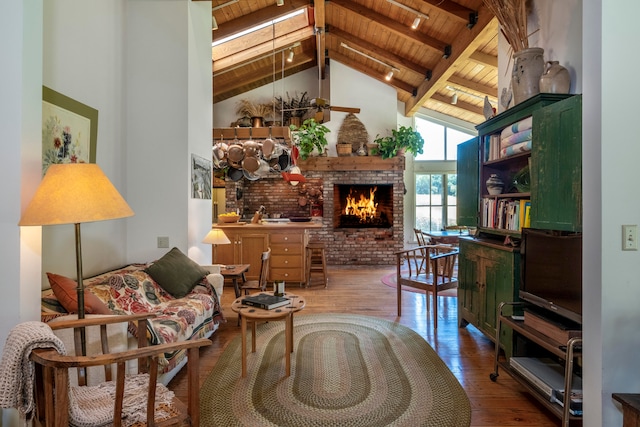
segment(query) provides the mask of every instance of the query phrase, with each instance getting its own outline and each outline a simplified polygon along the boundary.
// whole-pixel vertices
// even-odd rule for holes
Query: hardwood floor
[[[534,400],[507,374],[502,372],[495,384],[488,378],[493,369],[494,346],[492,342],[472,326],[459,329],[457,321],[457,297],[440,297],[438,330],[434,331],[432,321],[427,321],[425,295],[403,290],[401,318],[396,316],[396,290],[381,283],[380,277],[396,270],[394,266],[377,267],[373,266],[329,266],[329,285],[326,290],[321,284],[310,288],[301,288],[296,285],[287,290],[306,296],[307,306],[298,315],[309,313],[347,313],[374,316],[397,322],[412,329],[425,338],[457,377],[470,399],[472,410],[472,427],[534,426],[539,427],[560,426],[560,421]],[[227,320],[212,337],[213,345],[201,349],[200,386],[203,382],[228,343],[241,332],[237,324],[237,316],[229,308],[234,298],[233,287],[225,287],[222,301],[223,311]],[[177,397],[186,402],[186,373],[184,368],[168,385],[175,392]]]

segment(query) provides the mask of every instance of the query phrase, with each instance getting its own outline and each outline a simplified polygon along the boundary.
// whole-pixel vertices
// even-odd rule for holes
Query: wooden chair
[[[419,289],[424,290],[426,295],[427,313],[429,310],[429,294],[431,293],[433,301],[433,307],[434,329],[437,329],[438,316],[437,309],[438,309],[437,300],[438,292],[457,287],[456,271],[455,267],[458,255],[458,249],[449,245],[425,245],[407,250],[396,252],[397,276],[397,310],[398,316],[401,316],[401,296],[402,286],[407,286]],[[410,260],[417,256],[422,256],[423,251],[427,253],[427,260],[430,272],[424,272],[417,267],[412,269],[411,262],[407,262],[407,269],[404,268],[404,259]]]
[[[190,340],[171,344],[149,345],[146,337],[147,321],[153,314],[97,317],[48,323],[53,330],[73,328],[74,332],[76,349],[66,349],[69,354],[80,354],[79,343],[80,332],[86,327],[99,325],[102,348],[102,354],[85,356],[73,355],[61,355],[57,350],[50,348],[34,349],[29,357],[35,364],[35,426],[66,427],[71,426],[69,408],[72,401],[79,402],[81,397],[92,399],[90,404],[84,403],[85,407],[95,408],[98,401],[104,402],[104,393],[96,400],[95,391],[96,387],[87,387],[85,368],[92,366],[103,366],[106,381],[112,380],[112,365],[116,365],[115,386],[115,394],[112,402],[104,408],[113,418],[113,426],[118,427],[123,425],[123,410],[127,410],[129,404],[124,403],[129,382],[133,378],[146,381],[141,385],[146,391],[136,395],[135,400],[145,402],[146,421],[138,421],[135,426],[170,426],[199,426],[199,348],[211,344],[209,339]],[[159,356],[184,349],[187,351],[188,401],[186,405],[174,397],[168,405],[162,404],[162,411],[155,405],[167,387],[157,383]],[[117,353],[110,353],[107,335],[107,325],[119,322],[137,322],[138,331],[143,331],[138,338],[138,348]],[[126,361],[138,359],[138,375],[126,375]],[[77,388],[70,387],[69,369],[79,368]],[[163,412],[167,418],[157,421],[158,412]],[[70,400],[71,391],[74,397]]]
[[[428,275],[429,271],[429,265],[430,265],[427,261],[428,257],[428,253],[425,247],[427,245],[430,243],[430,238],[424,234],[422,230],[414,227],[414,231],[416,238],[417,243],[419,248],[422,248],[418,251],[414,251],[411,255],[414,257],[412,258],[418,272],[422,272]],[[410,259],[407,260],[410,262]]]
[[[263,252],[261,258],[261,266],[260,275],[258,280],[251,280],[247,281],[241,286],[241,290],[243,290],[245,295],[247,295],[252,291],[266,291],[270,260],[271,252],[271,248],[268,248],[267,251]]]

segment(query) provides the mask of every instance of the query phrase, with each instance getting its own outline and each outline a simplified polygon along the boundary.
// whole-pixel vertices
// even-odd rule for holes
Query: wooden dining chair
[[[439,292],[457,287],[458,282],[455,268],[458,256],[458,248],[448,245],[426,245],[402,251],[396,253],[397,275],[397,314],[401,317],[401,297],[402,285],[424,290],[426,295],[426,312],[433,311],[434,330],[438,326],[437,297]],[[410,262],[408,268],[404,268],[404,260],[417,256],[426,250],[430,273],[426,273],[416,268],[412,269]],[[430,304],[430,294],[434,304]],[[430,305],[434,307],[430,311]]]
[[[146,336],[147,320],[154,315],[133,315],[104,316],[47,323],[54,331],[69,328],[74,330],[76,348],[80,343],[80,332],[88,327],[99,327],[102,354],[79,356],[79,349],[66,349],[68,355],[64,355],[52,348],[41,348],[33,350],[29,356],[35,367],[34,395],[35,403],[35,425],[49,427],[67,427],[71,425],[112,425],[116,427],[125,426],[199,426],[199,348],[211,344],[209,339],[189,340],[170,344],[148,345]],[[158,359],[166,354],[182,350],[187,350],[188,403],[184,403],[173,396],[163,384],[157,382],[158,374]],[[106,325],[120,322],[137,324],[138,336],[138,348],[115,353],[110,352]],[[86,386],[86,367],[103,366],[106,382],[96,386]],[[138,374],[128,375],[126,362],[137,359]],[[81,369],[78,375],[78,386],[70,385],[70,370]],[[115,365],[115,379],[111,370]]]
[[[413,257],[412,259],[407,258],[407,262],[410,263],[413,259],[413,261],[418,273],[422,272],[423,273],[428,274],[429,264],[427,261],[428,257],[428,253],[425,247],[430,241],[429,237],[425,235],[422,229],[414,228],[415,235],[418,246],[418,250],[414,251],[411,253]]]
[[[252,291],[260,291],[264,292],[267,288],[267,284],[269,269],[271,252],[271,248],[269,248],[264,252],[262,253],[261,260],[261,264],[260,275],[258,280],[251,280],[244,282],[241,286],[241,291],[244,291],[244,294],[247,295]]]

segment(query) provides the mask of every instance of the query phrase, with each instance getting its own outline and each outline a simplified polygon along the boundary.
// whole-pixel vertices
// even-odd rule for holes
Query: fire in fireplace
[[[393,184],[334,184],[334,228],[388,228],[392,226],[393,222]]]

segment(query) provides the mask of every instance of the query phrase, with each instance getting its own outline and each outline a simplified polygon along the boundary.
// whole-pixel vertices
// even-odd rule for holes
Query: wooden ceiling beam
[[[433,70],[432,75],[432,79],[424,82],[418,87],[416,96],[405,103],[405,116],[413,116],[425,102],[436,93],[437,89],[446,85],[446,82],[458,69],[463,67],[463,61],[465,60],[481,46],[485,45],[490,39],[496,36],[498,29],[497,19],[489,12],[487,8],[483,5],[479,11],[477,24],[471,29],[464,31],[456,39],[452,45],[452,56],[446,61],[440,61]]]
[[[314,32],[312,27],[307,27],[282,36],[276,39],[274,44],[274,41],[265,42],[250,49],[240,51],[236,54],[232,55],[213,61],[212,69],[214,73],[236,65],[243,62],[271,53],[275,50],[277,51],[308,38],[314,37]]]
[[[416,73],[425,79],[429,69],[379,47],[365,40],[359,38],[351,34],[336,27],[333,26],[328,29],[329,36],[336,37],[343,40],[351,46],[369,55],[379,58],[390,65],[392,65],[399,69],[403,68]]]
[[[420,32],[412,31],[407,31],[407,26],[400,23],[395,20],[349,0],[331,0],[331,5],[339,7],[360,15],[365,19],[385,27],[390,31],[407,40],[418,43],[444,54],[445,50],[450,44],[434,38]]]
[[[242,79],[233,79],[230,84],[227,79],[222,83],[218,83],[222,79],[213,78],[213,102],[215,103],[236,95],[240,92],[247,86],[252,86],[257,87],[282,79],[282,66],[276,62],[276,73],[274,74],[272,65],[261,67]],[[295,56],[294,63],[286,65],[284,73],[286,77],[312,67],[315,66],[315,58],[307,55],[300,54]],[[270,80],[265,79],[270,78]]]
[[[233,20],[225,22],[219,22],[219,29],[212,31],[212,40],[215,41],[237,33],[260,24],[272,21],[274,19],[284,16],[297,10],[309,6],[309,0],[287,0],[284,6],[277,6],[274,1],[272,6],[267,7]]]
[[[469,23],[470,21],[470,17],[476,13],[476,12],[458,3],[452,1],[432,0],[423,0],[423,3],[429,4],[432,7],[434,7],[439,10],[446,13],[450,16],[459,20]]]
[[[448,81],[452,86],[456,86],[461,88],[465,88],[477,93],[488,96],[494,99],[497,103],[497,88],[472,81],[453,75],[449,77]]]
[[[477,51],[469,56],[469,59],[479,64],[492,67],[494,68],[498,68],[498,60],[497,56],[487,54],[482,52]]]
[[[396,78],[392,78],[390,82],[384,79],[384,73],[377,73],[361,63],[352,60],[346,56],[334,51],[330,51],[329,54],[330,59],[333,59],[370,77],[410,94],[412,94],[415,89],[415,87]]]

